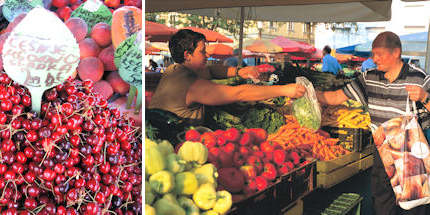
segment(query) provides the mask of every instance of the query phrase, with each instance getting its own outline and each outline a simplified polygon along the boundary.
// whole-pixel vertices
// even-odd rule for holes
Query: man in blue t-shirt
[[[362,72],[366,72],[368,70],[376,68],[376,66],[372,58],[369,58],[363,62],[362,65],[361,70]]]
[[[337,59],[330,55],[331,51],[331,49],[328,45],[324,47],[323,52],[324,57],[323,58],[323,64],[322,71],[325,72],[329,72],[335,74],[333,75],[337,75],[339,72],[343,73],[342,67],[340,65],[337,60]]]

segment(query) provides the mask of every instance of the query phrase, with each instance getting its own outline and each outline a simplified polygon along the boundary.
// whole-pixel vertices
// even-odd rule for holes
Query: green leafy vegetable
[[[305,97],[301,97],[293,102],[293,114],[301,125],[310,128],[317,130],[320,126],[321,122],[319,119],[314,107],[310,101]]]

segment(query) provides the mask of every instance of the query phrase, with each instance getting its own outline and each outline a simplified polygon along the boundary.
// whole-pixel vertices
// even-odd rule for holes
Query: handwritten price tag
[[[127,107],[131,106],[130,105],[130,101],[131,97],[134,97],[135,91],[131,89],[136,89],[137,91],[136,107],[136,111],[139,111],[142,103],[142,58],[143,45],[142,40],[142,31],[139,31],[132,36],[126,39],[124,43],[130,46],[123,46],[122,52],[124,53],[120,56],[119,70],[119,74],[122,79],[127,82],[132,86],[129,93],[129,100],[127,103]]]
[[[106,6],[101,2],[98,0],[87,0],[86,2],[80,5],[77,9],[72,12],[71,17],[78,17],[84,20],[87,24],[89,33],[94,25],[100,22],[102,22],[106,23],[110,25],[112,21],[112,14],[107,6]]]
[[[111,25],[112,33],[112,43],[115,48],[117,48],[121,42],[135,33],[142,29],[142,12],[139,8],[131,6],[124,6],[115,10],[113,14],[112,21],[112,27]]]
[[[3,5],[2,8],[3,16],[10,22],[12,22],[14,18],[20,14],[25,12],[26,13],[38,6],[44,7],[43,0],[6,0]]]
[[[35,8],[28,13],[21,23],[17,25],[5,42],[3,49],[3,61],[5,70],[9,77],[20,84],[26,86],[32,95],[32,106],[33,110],[39,112],[41,104],[41,99],[44,91],[62,83],[74,72],[79,62],[79,58],[80,54],[78,45],[72,34],[61,20],[52,13],[45,9],[41,8]]]

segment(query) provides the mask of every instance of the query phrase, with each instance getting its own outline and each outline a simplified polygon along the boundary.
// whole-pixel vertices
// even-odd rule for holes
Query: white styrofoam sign
[[[62,83],[73,73],[78,65],[80,54],[79,47],[71,32],[61,20],[53,13],[43,8],[35,8],[29,12],[23,20],[14,29],[8,38],[5,42],[3,50],[3,58],[4,68],[9,77],[20,84],[26,86],[30,91],[32,95],[32,106],[34,111],[40,111],[41,99],[44,91]]]

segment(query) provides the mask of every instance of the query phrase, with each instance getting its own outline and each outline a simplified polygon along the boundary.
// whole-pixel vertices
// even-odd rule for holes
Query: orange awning
[[[219,43],[215,43],[217,44],[211,44],[206,47],[206,51],[209,56],[215,58],[222,58],[231,57],[233,54],[233,48],[227,45]]]
[[[189,29],[193,31],[201,33],[205,35],[207,41],[210,42],[222,42],[233,43],[233,40],[217,32],[212,30],[195,27],[186,27],[183,29]]]
[[[145,39],[152,42],[165,42],[169,41],[170,37],[177,32],[177,29],[169,27],[163,24],[158,23],[149,21],[145,21]]]

